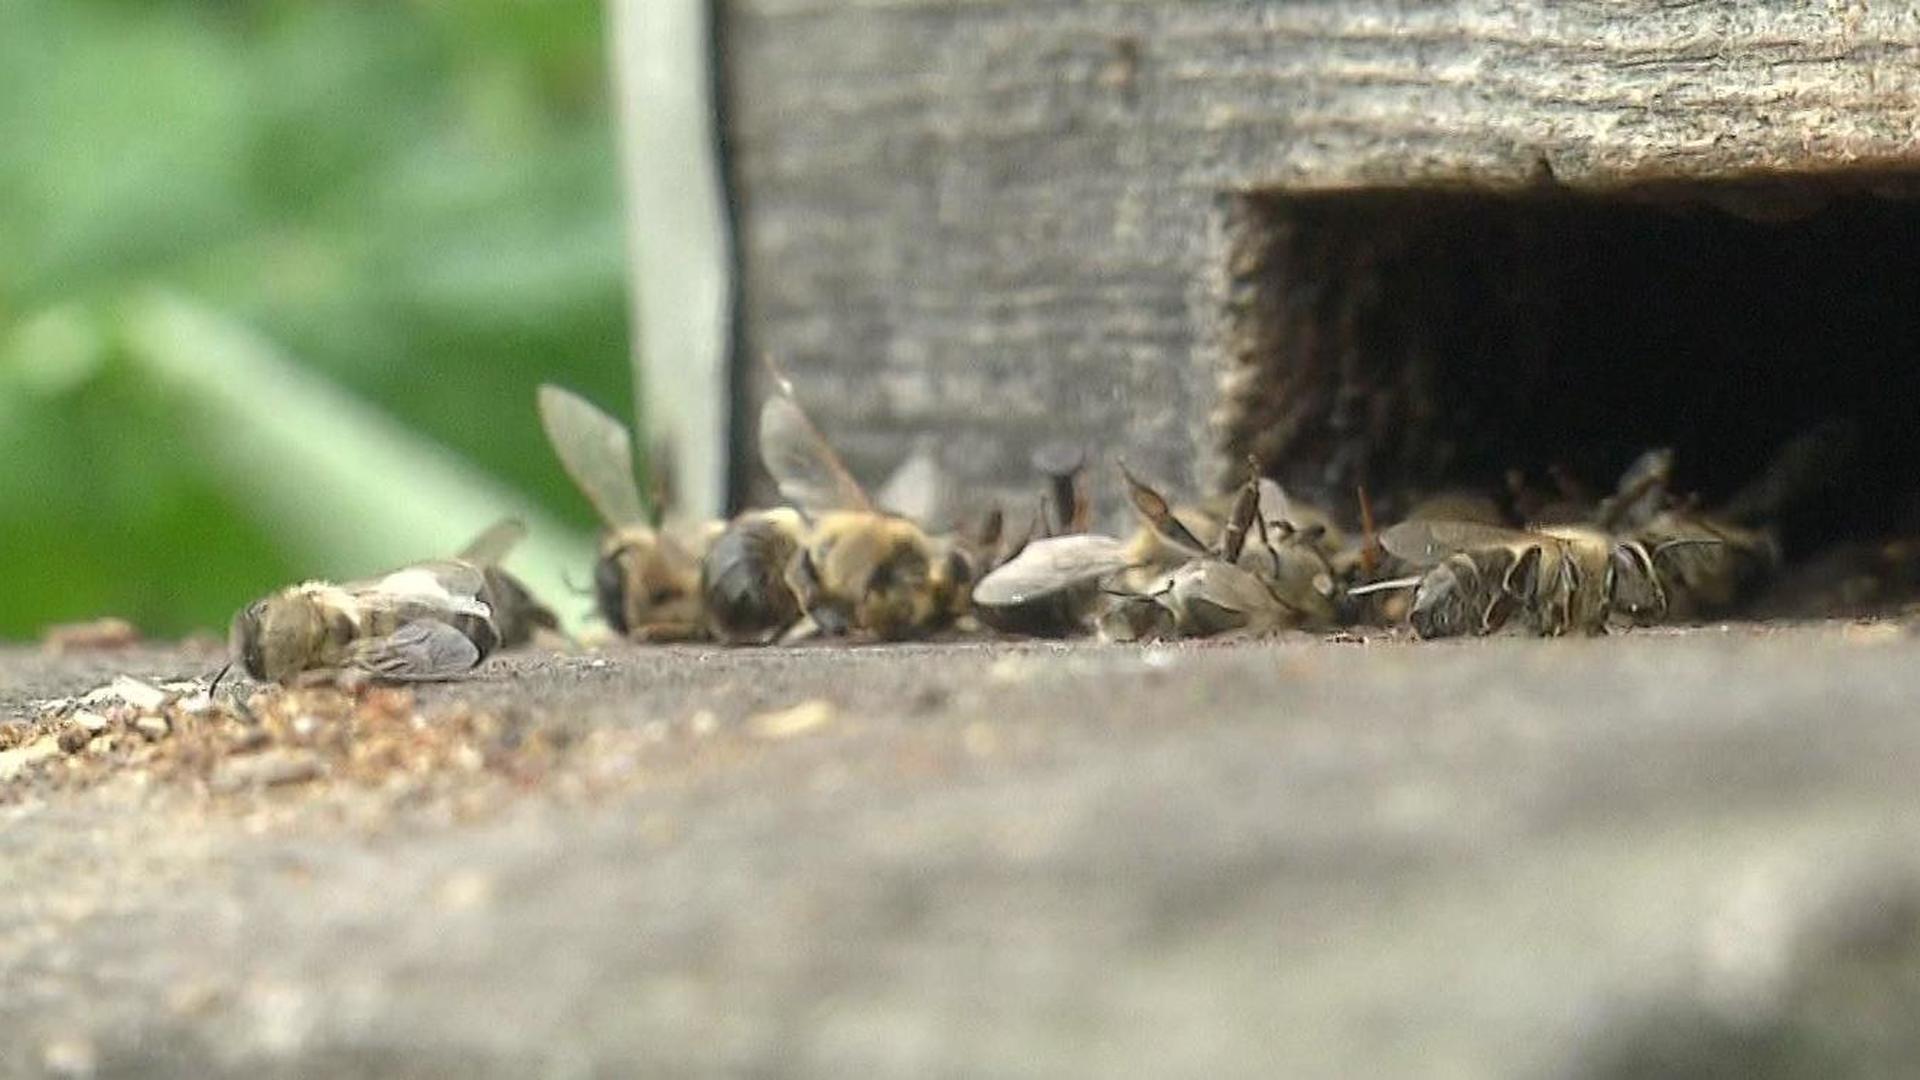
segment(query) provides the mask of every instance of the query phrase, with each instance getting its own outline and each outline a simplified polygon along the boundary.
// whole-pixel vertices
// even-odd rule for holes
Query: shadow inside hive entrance
[[[1911,419],[1920,393],[1920,198],[1914,177],[1859,174],[1838,180],[1648,186],[1603,197],[1550,189],[1524,195],[1417,190],[1241,194],[1226,199],[1223,400],[1216,426],[1228,463],[1252,454],[1289,487],[1337,509],[1354,506],[1356,486],[1366,485],[1381,516],[1390,517],[1422,493],[1458,486],[1505,493],[1511,471],[1538,480],[1557,470],[1603,492],[1638,453],[1660,445],[1675,449],[1677,486],[1712,506],[1752,480],[1779,446],[1822,425],[1845,433],[1846,454],[1782,512],[1776,524],[1789,561],[1803,561],[1840,543],[1920,533],[1920,433]]]

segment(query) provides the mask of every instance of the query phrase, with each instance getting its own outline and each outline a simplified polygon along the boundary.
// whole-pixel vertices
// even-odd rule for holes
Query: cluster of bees
[[[1765,524],[1817,451],[1817,441],[1791,445],[1748,491],[1712,511],[1674,493],[1672,453],[1652,450],[1633,463],[1610,494],[1592,498],[1566,484],[1554,500],[1514,491],[1528,522],[1517,528],[1493,498],[1458,492],[1429,498],[1388,529],[1345,532],[1322,510],[1293,499],[1252,461],[1244,484],[1230,496],[1181,508],[1123,466],[1117,470],[1139,524],[1130,536],[1095,533],[1083,459],[1055,451],[1035,457],[1045,488],[1032,524],[1016,536],[997,509],[967,528],[948,528],[946,485],[930,456],[911,457],[875,499],[854,478],[780,378],[758,423],[761,456],[785,504],[707,523],[672,519],[636,483],[631,435],[621,423],[570,391],[542,386],[537,409],[558,459],[605,524],[592,577],[595,605],[607,626],[630,641],[770,644],[819,637],[901,640],[980,628],[1016,635],[1138,641],[1406,623],[1422,638],[1481,635],[1512,629],[1547,636],[1708,617],[1726,612],[1779,569],[1780,553]],[[361,583],[303,583],[255,602],[236,616],[231,635],[232,660],[257,679],[291,682],[308,672],[349,672],[394,681],[458,678],[494,652],[554,631],[558,620],[499,564],[520,536],[520,526],[506,521],[454,558],[419,563]]]

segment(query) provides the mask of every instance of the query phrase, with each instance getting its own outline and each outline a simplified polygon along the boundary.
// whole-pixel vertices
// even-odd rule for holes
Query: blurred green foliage
[[[163,288],[219,312],[493,477],[584,527],[588,515],[545,449],[530,407],[538,381],[564,381],[625,415],[628,392],[624,251],[600,5],[594,0],[451,0],[415,3],[11,0],[0,6],[0,569],[0,637],[26,637],[50,621],[119,613],[158,635],[220,626],[238,603],[281,582],[329,570],[329,560],[235,491],[184,427],[197,421],[135,356],[124,331],[127,306],[147,289]],[[275,402],[259,400],[260,422],[273,423]]]

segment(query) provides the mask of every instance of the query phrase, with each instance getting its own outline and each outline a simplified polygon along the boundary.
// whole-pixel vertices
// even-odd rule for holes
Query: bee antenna
[[[259,719],[251,710],[243,697],[236,693],[231,696],[232,704],[236,712],[250,725],[258,725]],[[213,703],[215,693],[224,678],[230,672],[234,661],[230,660],[213,675],[207,690],[208,703]]]

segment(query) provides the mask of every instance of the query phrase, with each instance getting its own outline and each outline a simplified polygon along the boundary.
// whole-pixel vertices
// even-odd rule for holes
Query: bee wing
[[[1200,600],[1230,612],[1252,614],[1284,606],[1258,578],[1237,566],[1215,560],[1194,563],[1182,575],[1185,580],[1175,587],[1185,601]]]
[[[424,619],[406,623],[387,636],[357,640],[351,648],[349,664],[376,677],[398,681],[433,681],[453,678],[472,670],[482,658],[478,645],[450,624]]]
[[[1402,522],[1384,531],[1379,538],[1382,547],[1393,556],[1417,567],[1431,566],[1458,552],[1480,548],[1540,542],[1538,538],[1522,531],[1476,523],[1422,519]]]
[[[653,515],[643,502],[634,472],[631,436],[624,425],[577,394],[545,383],[538,389],[537,404],[543,428],[565,471],[607,525],[614,527],[652,523]]]
[[[761,407],[759,441],[763,463],[776,482],[783,498],[811,517],[834,511],[867,511],[873,509],[869,499],[795,399],[790,383],[776,375],[775,387]]]
[[[921,445],[900,465],[880,489],[874,501],[880,508],[930,528],[944,528],[952,522],[952,480],[927,447]]]
[[[1270,524],[1283,521],[1292,522],[1292,506],[1289,498],[1280,484],[1271,478],[1262,477],[1257,480],[1259,518]]]
[[[527,535],[527,528],[519,519],[507,518],[496,522],[480,534],[463,549],[458,556],[459,560],[482,567],[498,566]]]
[[[972,592],[975,603],[987,607],[1012,606],[1125,569],[1130,563],[1125,542],[1098,534],[1077,534],[1032,540],[1018,554],[983,577]]]
[[[486,587],[484,571],[477,565],[459,558],[420,563],[397,570],[376,579],[348,584],[342,587],[357,594],[376,596],[383,600],[421,604],[455,613],[491,616],[491,608],[481,599]]]

